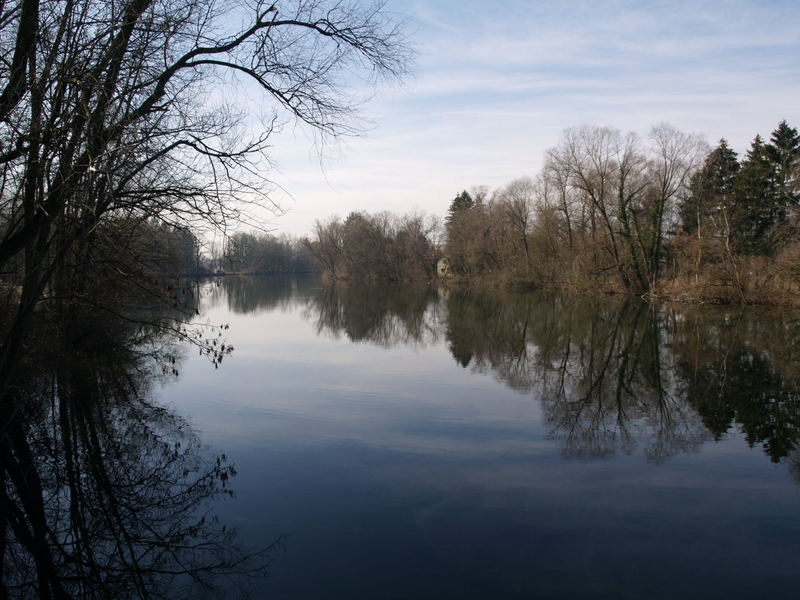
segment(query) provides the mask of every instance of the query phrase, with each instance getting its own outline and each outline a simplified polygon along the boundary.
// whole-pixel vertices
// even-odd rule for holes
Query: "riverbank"
[[[647,301],[687,304],[738,305],[773,307],[800,307],[800,287],[790,278],[777,276],[774,271],[762,265],[749,265],[737,273],[728,273],[721,277],[719,273],[696,274],[665,279],[645,292],[626,289],[616,282],[602,279],[586,280],[539,281],[532,279],[511,278],[500,275],[465,277],[450,276],[434,278],[437,284],[484,288],[504,288],[520,291],[547,290],[560,291],[583,296],[621,296],[640,297]]]

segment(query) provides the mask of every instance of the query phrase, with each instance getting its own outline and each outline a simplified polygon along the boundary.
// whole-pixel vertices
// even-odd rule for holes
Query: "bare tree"
[[[373,214],[353,212],[342,222],[333,217],[325,223],[317,222],[309,247],[323,272],[333,279],[410,281],[428,279],[434,275],[436,254],[435,239],[439,227],[438,221],[419,214],[397,216],[387,212]]]
[[[544,173],[545,179],[557,190],[559,211],[564,215],[571,246],[574,242],[574,230],[588,237],[592,255],[591,268],[598,273],[615,270],[625,289],[641,293],[654,289],[658,278],[668,229],[677,217],[677,199],[684,191],[706,146],[699,137],[681,133],[666,123],[653,128],[650,135],[650,146],[645,146],[634,133],[623,135],[617,130],[589,126],[566,130],[562,144],[548,152]],[[575,215],[574,204],[580,207]]]
[[[569,165],[564,156],[558,153],[556,149],[551,149],[546,154],[542,176],[544,189],[540,197],[539,206],[550,207],[550,189],[557,200],[551,203],[562,215],[565,223],[568,245],[571,250],[574,242],[573,230],[576,219],[576,207],[577,201],[574,192],[569,183],[570,179],[570,172]]]
[[[22,258],[24,274],[19,306],[0,354],[0,380],[7,377],[32,314],[58,270],[87,261],[99,226],[110,214],[184,224],[200,220],[221,226],[238,216],[242,201],[270,204],[264,190],[269,138],[279,114],[287,114],[329,136],[353,131],[354,100],[342,86],[355,69],[373,78],[401,75],[408,57],[399,30],[379,4],[363,7],[342,1],[288,0],[278,5],[260,0],[238,3],[219,0],[184,0],[160,3],[149,0],[73,1],[21,0],[3,3],[0,18],[0,49],[12,61],[0,63],[0,267]],[[233,81],[258,87],[270,107],[261,127],[249,128],[239,115],[244,111],[221,84]],[[72,276],[87,277],[86,269],[76,269]]]
[[[531,256],[528,238],[533,217],[533,205],[535,185],[529,177],[515,179],[499,192],[497,200],[512,230],[512,240],[521,246],[524,252],[526,270],[530,270]]]
[[[308,243],[308,247],[318,262],[323,272],[328,273],[334,280],[338,277],[341,267],[343,247],[342,232],[342,224],[339,218],[333,217],[326,222],[316,221],[312,238]]]

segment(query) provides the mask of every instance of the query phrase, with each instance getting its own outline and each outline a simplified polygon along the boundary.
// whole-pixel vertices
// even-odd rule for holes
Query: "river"
[[[741,308],[655,307],[638,301],[578,298],[550,293],[520,293],[387,285],[326,286],[313,278],[230,278],[203,286],[200,323],[225,326],[224,339],[235,348],[217,369],[192,352],[158,394],[164,404],[185,417],[210,452],[225,454],[238,472],[231,485],[237,495],[215,507],[222,520],[236,527],[243,543],[253,548],[281,538],[271,552],[270,578],[254,583],[257,596],[283,598],[745,598],[796,593],[800,568],[800,372],[800,320]]]
[[[203,598],[210,595],[283,599],[358,598],[729,599],[794,596],[800,575],[800,317],[743,307],[657,306],[636,299],[582,298],[560,294],[393,285],[325,285],[316,277],[229,277],[200,283],[168,305],[137,306],[121,319],[73,310],[74,323],[45,323],[31,335],[20,380],[7,385],[9,402],[0,407],[0,470],[5,482],[0,523],[4,532],[2,580],[7,597]]]

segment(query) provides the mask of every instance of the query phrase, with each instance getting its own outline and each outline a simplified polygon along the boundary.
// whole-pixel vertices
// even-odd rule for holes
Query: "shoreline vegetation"
[[[241,546],[235,530],[217,515],[215,499],[232,494],[229,481],[236,473],[223,454],[213,458],[187,423],[148,393],[155,383],[178,376],[182,357],[191,349],[216,367],[233,351],[223,334],[228,325],[197,322],[199,285],[186,277],[213,273],[221,266],[201,253],[200,238],[223,233],[236,224],[254,223],[253,211],[281,212],[270,195],[275,132],[290,122],[323,141],[361,131],[358,110],[376,84],[403,79],[412,58],[401,21],[380,3],[315,0],[219,3],[212,0],[45,2],[41,0],[14,0],[2,3],[0,83],[0,476],[3,482],[0,554],[0,598],[163,598],[241,595],[268,572],[271,549],[279,548],[281,538],[253,548]],[[262,248],[277,250],[298,269],[303,257],[277,237]]]
[[[279,7],[261,2],[231,6],[229,12],[206,0],[159,3],[146,0],[121,4],[89,0],[53,8],[37,0],[22,0],[10,3],[0,26],[0,43],[8,60],[0,68],[0,301],[0,404],[6,402],[30,344],[30,332],[36,323],[53,315],[54,330],[67,329],[72,314],[81,311],[125,315],[120,309],[148,296],[173,308],[181,303],[182,275],[201,275],[222,267],[200,254],[199,237],[226,231],[234,224],[253,223],[252,210],[280,211],[271,196],[270,168],[274,132],[291,121],[329,140],[359,131],[358,110],[370,86],[352,89],[352,76],[369,78],[370,84],[403,79],[412,58],[401,23],[380,4],[288,0]],[[230,93],[231,86],[247,83],[259,91],[260,114],[251,116],[253,97],[247,99]],[[290,252],[295,264],[304,259]]]
[[[546,153],[543,169],[536,178],[520,178],[494,192],[483,186],[459,193],[451,202],[445,222],[418,214],[407,215],[352,213],[343,220],[337,217],[317,222],[307,245],[324,275],[331,279],[413,281],[437,279],[458,284],[558,289],[585,294],[625,294],[657,301],[725,304],[800,305],[800,138],[797,129],[782,120],[766,142],[758,134],[742,158],[722,139],[713,150],[698,136],[685,134],[666,124],[655,125],[646,139],[607,128],[587,126],[566,130],[560,144]]]

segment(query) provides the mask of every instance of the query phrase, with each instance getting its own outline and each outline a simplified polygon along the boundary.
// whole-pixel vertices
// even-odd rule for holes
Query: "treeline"
[[[323,272],[336,279],[408,281],[430,278],[436,274],[436,264],[439,254],[437,247],[438,234],[441,229],[437,219],[417,214],[398,216],[385,212],[374,214],[353,212],[343,221],[335,216],[324,222],[318,222],[307,245]]]
[[[275,236],[270,234],[234,233],[225,242],[225,253],[222,263],[225,270],[240,273],[309,273],[319,271],[317,264],[308,247],[308,242],[303,238],[295,238],[288,235]]]
[[[188,227],[166,223],[160,219],[147,217],[141,218],[129,215],[110,217],[97,224],[90,234],[74,242],[60,252],[47,288],[51,308],[63,315],[74,303],[88,303],[94,306],[114,307],[116,311],[126,306],[135,306],[156,299],[167,305],[174,305],[181,286],[176,281],[185,277],[195,277],[208,274],[207,262],[201,254],[201,244],[196,234]],[[20,298],[20,293],[30,272],[26,267],[23,255],[18,255],[4,264],[0,276],[0,308],[5,309],[0,320],[0,332],[4,332]],[[0,232],[2,232],[2,211],[0,211]]]
[[[713,150],[698,136],[682,133],[666,123],[653,127],[646,139],[609,128],[586,126],[567,130],[559,144],[546,153],[543,169],[535,178],[522,178],[494,191],[481,187],[459,193],[451,202],[445,221],[440,274],[467,281],[488,281],[536,287],[557,287],[584,291],[621,292],[698,301],[776,302],[790,299],[800,288],[800,137],[796,129],[783,120],[766,141],[757,135],[747,153],[741,159],[723,138]],[[317,225],[311,242],[322,269],[336,278],[381,279],[425,278],[437,273],[419,257],[437,258],[438,230],[416,230],[417,240],[411,248],[391,243],[392,236],[381,233],[381,223],[399,220],[386,214],[375,217],[352,215],[343,223],[335,219]],[[398,269],[396,265],[423,265],[428,268]]]
[[[269,234],[237,233],[227,238],[224,251],[223,266],[226,271],[255,274],[280,273],[306,273],[320,271],[305,239],[292,237],[287,235],[276,236]]]
[[[76,266],[81,264],[77,259],[91,256],[93,272],[96,276],[98,265],[123,269],[130,273],[136,271],[149,278],[171,278],[203,275],[208,273],[201,251],[201,243],[194,231],[188,227],[169,224],[156,219],[145,219],[117,218],[108,220],[98,227],[98,232],[93,241],[94,249],[86,249],[82,254],[76,252]]]
[[[766,301],[796,289],[795,256],[800,257],[796,211],[800,195],[797,176],[800,141],[797,130],[782,121],[766,144],[758,135],[742,161],[723,139],[711,152],[699,137],[684,134],[665,124],[653,128],[647,140],[606,128],[586,127],[568,130],[559,145],[547,152],[543,170],[535,180],[520,179],[489,196],[486,192],[460,194],[451,204],[447,220],[447,256],[451,273],[462,278],[491,277],[540,286],[552,285],[582,290],[620,291],[699,300]]]
[[[123,264],[121,254],[127,255],[126,261],[146,271],[162,273],[169,276],[198,275],[206,272],[201,253],[201,244],[196,234],[190,227],[166,223],[155,218],[138,218],[118,216],[107,219],[95,227],[91,235],[65,252],[61,260],[65,267],[76,269],[79,255],[83,261],[83,267],[87,268],[87,254],[92,267],[104,264]],[[2,278],[6,281],[20,281],[24,271],[22,257],[16,256],[3,265]],[[0,235],[8,225],[5,221],[5,214],[0,210]]]

